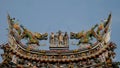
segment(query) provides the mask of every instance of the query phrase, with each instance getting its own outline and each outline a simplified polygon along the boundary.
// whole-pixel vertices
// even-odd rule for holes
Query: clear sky
[[[101,20],[107,18],[109,13],[112,12],[112,25],[111,29],[112,29],[111,41],[115,42],[117,45],[117,49],[115,50],[117,54],[116,58],[113,60],[118,61],[120,61],[120,51],[119,53],[120,45],[120,37],[119,39],[120,33],[120,12],[120,0],[0,0],[0,44],[6,43],[8,38],[7,37],[7,32],[6,28],[8,27],[7,22],[7,11],[13,17],[14,17],[19,20],[20,24],[24,25],[25,27],[34,32],[38,32],[42,33],[46,32],[50,33],[51,32],[57,32],[58,30],[62,30],[63,32],[67,31],[68,32],[79,32],[82,30],[87,30],[97,23],[99,24]],[[3,53],[1,49],[0,52],[1,53]],[[2,61],[0,57],[0,62]],[[74,49],[74,46],[70,46],[73,47]]]

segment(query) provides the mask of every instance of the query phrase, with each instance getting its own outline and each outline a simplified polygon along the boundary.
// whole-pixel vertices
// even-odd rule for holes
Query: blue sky
[[[111,29],[112,29],[111,41],[115,42],[117,44],[117,48],[116,51],[117,55],[115,59],[113,60],[120,61],[120,51],[119,53],[120,45],[119,47],[120,42],[118,41],[120,41],[119,37],[120,33],[119,28],[120,30],[120,12],[120,0],[0,0],[0,44],[8,42],[7,41],[7,32],[6,28],[8,27],[7,22],[7,11],[13,17],[14,17],[19,20],[20,24],[24,25],[25,27],[34,32],[38,32],[42,33],[46,32],[50,33],[51,32],[57,32],[58,30],[62,30],[63,32],[67,31],[68,32],[79,32],[82,30],[87,30],[97,23],[100,23],[100,21],[106,18],[107,18],[109,13],[112,12],[112,25]],[[76,47],[72,46],[70,47],[74,48]],[[0,53],[2,53],[2,50],[0,50]],[[1,59],[0,57],[0,61],[2,61]]]

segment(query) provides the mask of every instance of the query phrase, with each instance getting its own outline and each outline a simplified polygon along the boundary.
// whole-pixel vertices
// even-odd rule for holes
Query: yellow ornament
[[[16,23],[12,26],[17,30],[20,28],[18,24],[19,23]]]

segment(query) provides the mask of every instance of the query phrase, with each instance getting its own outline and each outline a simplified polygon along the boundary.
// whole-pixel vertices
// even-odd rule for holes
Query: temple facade
[[[1,49],[5,50],[3,54],[1,54],[3,60],[1,64],[0,63],[0,68],[113,68],[113,60],[115,56],[115,54],[114,49],[116,48],[116,44],[110,41],[110,35],[111,31],[110,27],[111,23],[111,14],[109,14],[108,19],[103,22],[99,24],[97,24],[87,31],[82,31],[77,33],[71,32],[70,33],[66,32],[59,31],[55,33],[51,32],[50,34],[46,33],[31,32],[31,31],[26,28],[22,25],[18,25],[20,24],[16,23],[15,18],[10,17],[9,13],[7,17],[8,19],[8,42],[5,44],[1,44]],[[49,50],[44,50],[38,49],[41,45],[41,40],[49,41]],[[72,50],[69,49],[69,45],[72,45],[69,40],[74,40],[78,40],[78,43],[74,44],[75,46],[79,46],[79,48]],[[26,39],[26,42],[22,42],[25,41]]]

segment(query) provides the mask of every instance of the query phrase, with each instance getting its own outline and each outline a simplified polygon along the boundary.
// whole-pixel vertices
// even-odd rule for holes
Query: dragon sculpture
[[[18,24],[18,22],[15,22],[15,18],[11,18],[8,13],[8,22],[10,30],[9,28],[9,30],[12,35],[13,33],[13,37],[15,35],[17,35],[17,38],[21,38],[19,40],[25,39],[29,40],[27,42],[27,44],[35,44],[39,45],[39,40],[47,40],[48,33],[40,34],[42,33],[32,32],[30,31],[23,26]]]
[[[47,35],[47,33],[43,34],[42,34],[35,32],[33,33],[27,29],[22,26],[21,27],[23,30],[23,32],[21,36],[22,40],[23,38],[27,38],[29,40],[28,43],[29,44],[35,44],[39,45],[39,40],[47,40],[48,33]]]
[[[79,42],[76,44],[79,45],[82,43],[88,43],[93,44],[91,42],[94,37],[97,41],[99,41],[100,42],[104,40],[103,35],[107,33],[109,30],[110,22],[111,18],[111,14],[109,14],[108,19],[99,25],[97,24],[91,28],[91,29],[86,32],[82,31],[77,33],[71,32],[70,34],[70,38],[73,39],[79,39]]]

